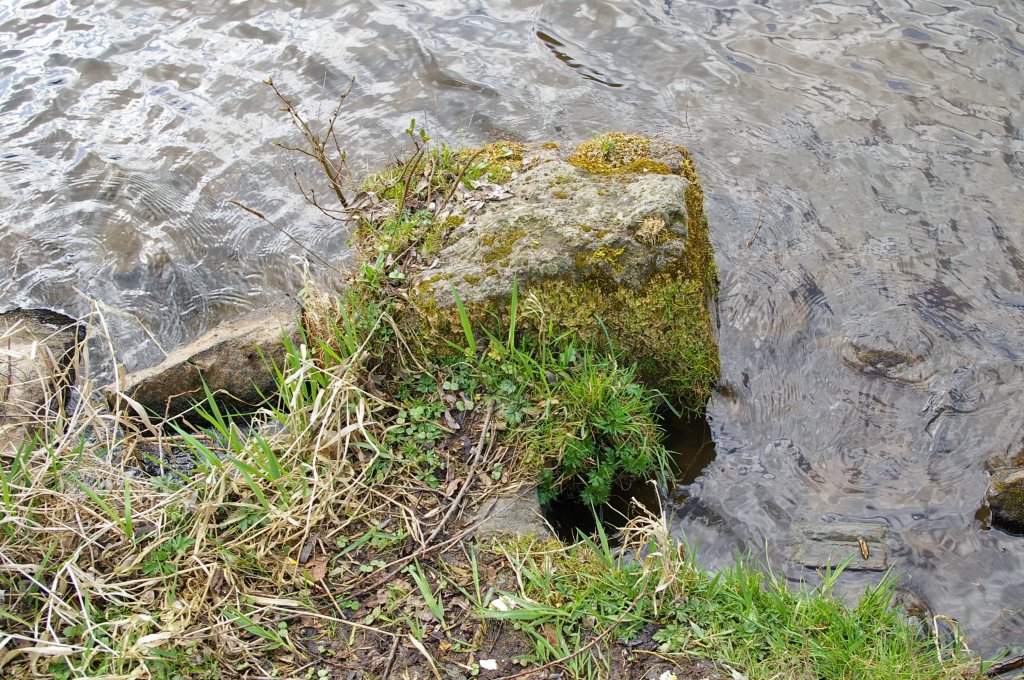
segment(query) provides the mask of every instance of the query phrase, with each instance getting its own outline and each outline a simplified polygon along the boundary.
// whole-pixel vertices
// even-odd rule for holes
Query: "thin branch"
[[[487,437],[494,406],[490,406],[485,416],[479,440],[475,449],[470,469],[467,474],[465,483],[449,509],[424,543],[430,545],[438,536],[455,513],[461,506],[462,499],[473,483],[478,465]]]
[[[269,224],[318,261],[340,275],[345,275],[342,271],[332,265],[319,255],[260,212],[243,204],[239,201],[234,199],[229,199],[228,203],[232,204],[262,220]]]
[[[757,221],[752,235],[747,243],[747,248],[751,247],[756,237],[760,230],[763,223],[762,216],[763,218],[763,211],[766,194],[763,190],[761,193],[761,199]]]

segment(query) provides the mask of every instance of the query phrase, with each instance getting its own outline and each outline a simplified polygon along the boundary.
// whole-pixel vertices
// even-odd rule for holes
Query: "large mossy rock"
[[[453,289],[474,322],[508,317],[514,283],[518,283],[521,299],[533,296],[556,332],[570,331],[585,340],[603,344],[607,336],[623,360],[638,363],[640,377],[686,408],[702,409],[718,378],[719,364],[712,317],[717,278],[703,205],[703,194],[690,157],[684,148],[654,143],[634,135],[611,133],[582,144],[570,156],[549,145],[523,153],[523,171],[504,185],[504,200],[475,201],[473,192],[463,202],[464,220],[446,234],[435,262],[409,278],[410,303],[424,330],[422,336],[439,344],[461,336]],[[536,315],[519,320],[522,331],[541,322]]]

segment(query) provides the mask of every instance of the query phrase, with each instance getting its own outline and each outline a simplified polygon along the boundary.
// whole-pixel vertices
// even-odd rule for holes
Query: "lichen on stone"
[[[614,248],[607,246],[602,246],[593,250],[581,252],[574,256],[574,261],[578,270],[586,275],[593,275],[609,269],[615,273],[621,273],[623,266],[620,261],[626,247]]]
[[[483,238],[482,243],[489,248],[483,253],[482,258],[485,263],[497,262],[500,264],[502,260],[507,260],[513,249],[515,243],[521,239],[526,235],[526,231],[521,228],[506,228],[496,233]]]

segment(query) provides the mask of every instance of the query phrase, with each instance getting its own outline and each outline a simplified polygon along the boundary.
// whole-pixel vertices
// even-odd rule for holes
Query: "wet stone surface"
[[[849,558],[849,569],[879,571],[889,567],[888,528],[880,524],[843,522],[825,523],[798,522],[794,526],[793,540],[790,545],[790,551],[793,561],[806,567],[813,568],[835,567]]]

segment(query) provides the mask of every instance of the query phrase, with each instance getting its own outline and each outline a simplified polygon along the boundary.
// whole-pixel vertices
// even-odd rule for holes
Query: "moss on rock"
[[[485,176],[489,181],[500,184],[508,182],[514,175],[522,169],[524,155],[528,148],[525,144],[506,140],[488,144],[478,149],[467,149],[462,153],[465,158],[474,158],[474,164],[483,171],[477,174],[481,177]]]
[[[992,524],[999,528],[1016,533],[1024,534],[1024,469],[1018,468],[1001,468],[993,471],[990,490],[987,499],[992,515]]]
[[[570,333],[591,344],[611,346],[624,362],[636,362],[641,377],[687,410],[701,410],[718,380],[719,364],[711,313],[717,282],[701,187],[691,158],[684,148],[657,144],[636,135],[610,133],[581,144],[567,162],[550,150],[524,150],[523,154],[539,153],[541,159],[506,185],[514,196],[467,214],[465,223],[456,227],[434,266],[410,277],[408,322],[415,327],[415,335],[433,352],[451,352],[451,341],[463,334],[452,291],[456,290],[471,322],[498,334],[508,317],[513,285],[519,285],[521,301],[529,298],[534,313],[520,313],[516,333],[543,332]],[[551,199],[551,190],[572,184],[574,202]],[[609,192],[608,174],[620,178]]]

